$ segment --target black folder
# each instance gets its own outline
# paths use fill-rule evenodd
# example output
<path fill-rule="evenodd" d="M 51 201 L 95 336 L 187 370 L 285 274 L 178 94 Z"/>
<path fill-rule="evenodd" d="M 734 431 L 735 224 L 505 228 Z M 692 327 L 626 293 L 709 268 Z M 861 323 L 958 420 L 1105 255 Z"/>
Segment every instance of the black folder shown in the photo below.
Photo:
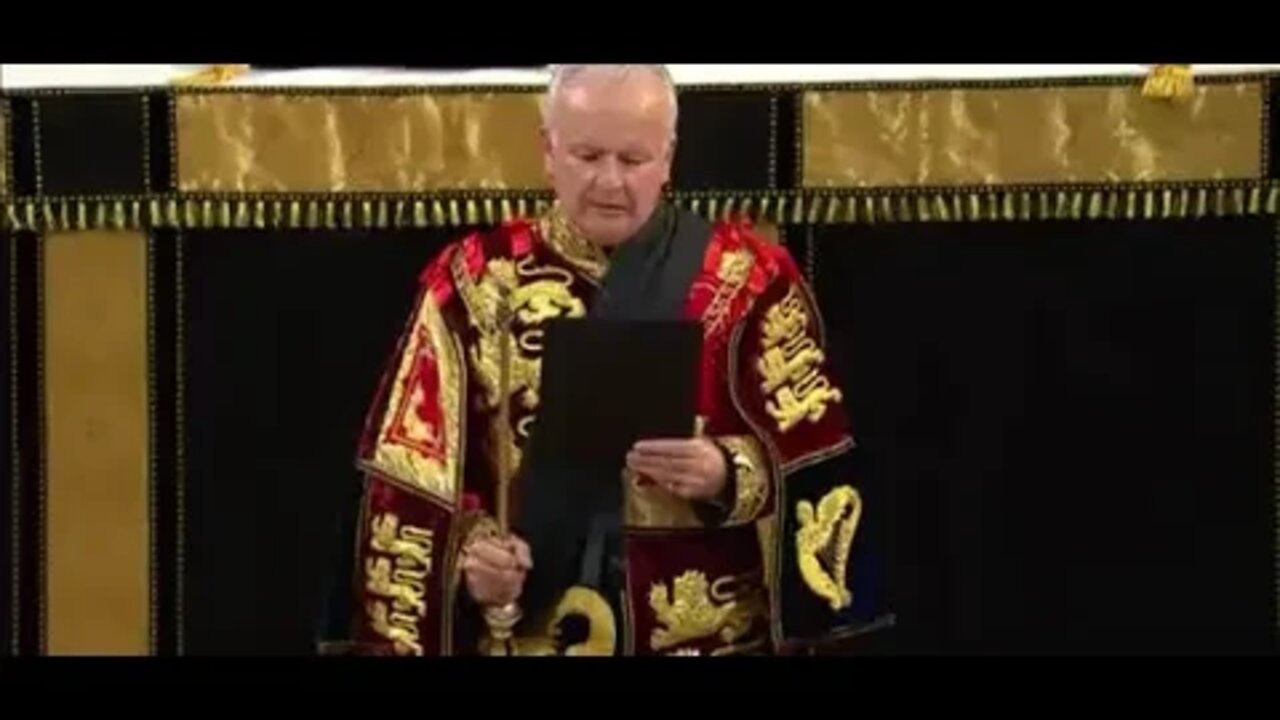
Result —
<path fill-rule="evenodd" d="M 553 320 L 546 325 L 542 363 L 538 417 L 534 434 L 538 463 L 622 469 L 629 448 L 639 439 L 690 437 L 694 434 L 702 340 L 702 326 L 692 321 L 626 321 L 587 318 Z"/>

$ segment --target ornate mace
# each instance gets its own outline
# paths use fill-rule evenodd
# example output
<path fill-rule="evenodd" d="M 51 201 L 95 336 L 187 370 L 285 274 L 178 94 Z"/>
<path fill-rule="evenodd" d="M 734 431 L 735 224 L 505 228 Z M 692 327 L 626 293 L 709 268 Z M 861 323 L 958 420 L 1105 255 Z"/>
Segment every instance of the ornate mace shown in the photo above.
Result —
<path fill-rule="evenodd" d="M 495 319 L 500 348 L 499 360 L 498 429 L 496 500 L 496 511 L 499 537 L 504 538 L 510 536 L 509 498 L 514 472 L 511 456 L 510 400 L 512 336 L 511 329 L 514 314 L 511 301 L 511 288 L 504 282 L 498 282 L 499 296 Z M 513 629 L 523 616 L 518 603 L 513 602 L 503 606 L 488 606 L 484 614 L 490 635 L 488 654 L 492 656 L 514 655 Z"/>

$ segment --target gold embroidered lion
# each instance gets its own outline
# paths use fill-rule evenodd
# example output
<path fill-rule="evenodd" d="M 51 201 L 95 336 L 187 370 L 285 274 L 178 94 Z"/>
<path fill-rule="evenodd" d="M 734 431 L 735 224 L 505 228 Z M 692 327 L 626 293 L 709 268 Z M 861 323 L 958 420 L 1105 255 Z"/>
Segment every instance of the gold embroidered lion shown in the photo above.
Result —
<path fill-rule="evenodd" d="M 811 502 L 802 499 L 795 508 L 799 525 L 795 539 L 798 565 L 804 582 L 815 593 L 826 600 L 834 612 L 847 607 L 852 603 L 852 596 L 846 585 L 847 565 L 853 538 L 859 524 L 862 506 L 861 497 L 853 487 L 845 485 L 834 488 L 819 500 L 816 510 Z"/>
<path fill-rule="evenodd" d="M 586 315 L 585 305 L 570 289 L 573 279 L 567 271 L 553 267 L 534 267 L 533 256 L 520 259 L 518 268 L 511 260 L 490 260 L 485 275 L 475 284 L 460 271 L 456 272 L 459 289 L 470 315 L 472 324 L 480 330 L 477 344 L 471 348 L 471 361 L 485 392 L 487 407 L 496 407 L 499 401 L 499 380 L 502 343 L 508 343 L 511 360 L 509 393 L 521 395 L 521 404 L 528 410 L 538 405 L 537 391 L 540 380 L 540 363 L 535 354 L 540 350 L 542 330 L 538 326 L 549 320 L 562 317 L 578 318 Z M 518 338 L 509 330 L 501 328 L 498 320 L 503 288 L 510 289 L 510 311 L 526 328 Z M 527 280 L 517 283 L 517 273 Z M 536 353 L 529 356 L 521 351 Z"/>
<path fill-rule="evenodd" d="M 652 650 L 662 650 L 690 641 L 710 637 L 718 633 L 724 643 L 733 643 L 748 633 L 761 610 L 759 598 L 754 596 L 735 596 L 723 591 L 722 587 L 735 578 L 720 578 L 713 586 L 703 572 L 689 569 L 675 578 L 670 591 L 665 583 L 655 583 L 650 590 L 649 603 L 658 623 L 664 626 L 653 629 L 650 642 Z"/>
<path fill-rule="evenodd" d="M 421 656 L 424 652 L 413 618 L 402 613 L 390 611 L 385 603 L 377 601 L 368 602 L 366 609 L 370 617 L 372 629 L 381 636 L 393 642 L 393 646 L 397 655 L 414 655 Z"/>
<path fill-rule="evenodd" d="M 412 537 L 416 535 L 422 535 L 421 531 L 414 533 L 407 525 L 402 533 L 398 517 L 388 512 L 374 517 L 371 521 L 371 545 L 374 550 L 401 558 L 412 560 L 420 566 L 429 569 L 432 564 L 429 552 L 430 540 L 426 537 Z"/>
<path fill-rule="evenodd" d="M 406 612 L 412 612 L 419 616 L 426 615 L 425 598 L 425 586 L 419 578 L 411 577 L 393 578 L 391 561 L 383 556 L 366 560 L 366 589 L 371 593 L 393 599 L 398 610 Z M 405 571 L 395 571 L 397 575 L 405 576 Z M 420 573 L 424 578 L 426 573 Z"/>
<path fill-rule="evenodd" d="M 809 333 L 810 317 L 800 290 L 793 284 L 783 299 L 768 309 L 761 325 L 761 353 L 754 365 L 761 380 L 760 389 L 766 396 L 766 410 L 776 422 L 780 432 L 788 432 L 803 419 L 815 424 L 824 417 L 829 404 L 842 402 L 843 394 L 822 371 L 826 356 L 816 339 Z"/>

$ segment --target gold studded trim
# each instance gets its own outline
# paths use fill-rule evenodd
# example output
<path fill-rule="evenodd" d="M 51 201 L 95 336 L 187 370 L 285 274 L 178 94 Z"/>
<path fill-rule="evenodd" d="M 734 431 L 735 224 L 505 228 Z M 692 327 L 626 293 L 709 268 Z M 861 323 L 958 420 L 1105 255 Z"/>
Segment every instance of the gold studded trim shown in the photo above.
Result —
<path fill-rule="evenodd" d="M 1280 210 L 1280 181 L 1243 181 L 1222 183 L 1117 186 L 875 189 L 851 191 L 718 191 L 672 194 L 674 204 L 710 219 L 740 216 L 778 224 L 863 224 L 905 222 L 1198 219 L 1207 217 L 1276 216 Z M 393 229 L 490 225 L 516 218 L 541 216 L 554 205 L 550 193 L 531 192 L 460 196 L 319 195 L 315 196 L 163 195 L 21 198 L 0 201 L 0 231 L 54 231 L 100 229 Z"/>

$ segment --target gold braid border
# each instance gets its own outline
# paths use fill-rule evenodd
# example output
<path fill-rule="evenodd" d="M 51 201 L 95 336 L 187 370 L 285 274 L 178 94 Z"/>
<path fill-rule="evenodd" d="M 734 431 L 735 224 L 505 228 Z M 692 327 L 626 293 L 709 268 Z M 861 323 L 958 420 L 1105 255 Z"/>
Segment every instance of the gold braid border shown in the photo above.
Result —
<path fill-rule="evenodd" d="M 712 220 L 737 215 L 779 224 L 864 224 L 912 222 L 1199 219 L 1209 217 L 1274 216 L 1280 213 L 1280 180 L 1152 184 L 1148 185 L 874 189 L 837 191 L 732 191 L 674 192 L 669 198 L 677 205 Z M 135 230 L 157 228 L 182 229 L 393 229 L 490 225 L 515 218 L 540 215 L 551 207 L 554 198 L 544 191 L 516 191 L 507 193 L 448 195 L 331 194 L 291 195 L 192 194 L 24 197 L 0 202 L 0 231 Z"/>

